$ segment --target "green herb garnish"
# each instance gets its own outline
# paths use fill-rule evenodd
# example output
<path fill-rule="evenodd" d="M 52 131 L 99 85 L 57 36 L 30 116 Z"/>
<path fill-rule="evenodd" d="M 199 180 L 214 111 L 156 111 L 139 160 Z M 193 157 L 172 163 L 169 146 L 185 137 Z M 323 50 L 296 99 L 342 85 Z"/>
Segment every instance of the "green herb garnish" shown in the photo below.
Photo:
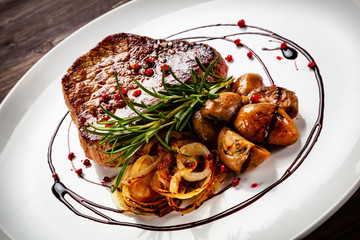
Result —
<path fill-rule="evenodd" d="M 169 146 L 169 138 L 171 131 L 175 130 L 180 132 L 186 129 L 191 129 L 190 119 L 195 110 L 199 109 L 205 102 L 205 100 L 218 98 L 218 93 L 223 89 L 231 84 L 233 77 L 222 78 L 214 74 L 213 69 L 219 58 L 217 58 L 206 68 L 202 65 L 196 56 L 196 61 L 200 68 L 204 73 L 202 76 L 191 70 L 192 79 L 193 83 L 189 84 L 183 82 L 175 76 L 174 72 L 169 68 L 170 73 L 179 84 L 173 85 L 165 83 L 165 66 L 164 64 L 162 75 L 162 80 L 164 91 L 157 91 L 153 88 L 151 92 L 134 79 L 133 81 L 146 93 L 161 100 L 152 105 L 148 105 L 143 102 L 137 103 L 127 99 L 122 92 L 116 72 L 114 73 L 119 91 L 123 99 L 130 109 L 134 111 L 136 115 L 124 118 L 120 118 L 108 111 L 100 104 L 100 108 L 114 120 L 103 122 L 99 122 L 100 126 L 88 125 L 94 129 L 84 128 L 89 133 L 102 136 L 98 144 L 109 143 L 112 147 L 103 153 L 111 154 L 111 160 L 105 163 L 117 161 L 116 169 L 122 166 L 114 185 L 112 191 L 115 191 L 120 182 L 126 168 L 134 155 L 144 144 L 149 143 L 155 136 L 162 145 L 170 151 L 177 152 Z M 163 140 L 157 133 L 162 130 L 166 131 L 166 135 Z M 205 82 L 209 75 L 217 79 L 215 82 Z M 110 126 L 101 126 L 106 124 L 113 124 Z M 137 110 L 139 108 L 146 109 L 143 111 Z"/>

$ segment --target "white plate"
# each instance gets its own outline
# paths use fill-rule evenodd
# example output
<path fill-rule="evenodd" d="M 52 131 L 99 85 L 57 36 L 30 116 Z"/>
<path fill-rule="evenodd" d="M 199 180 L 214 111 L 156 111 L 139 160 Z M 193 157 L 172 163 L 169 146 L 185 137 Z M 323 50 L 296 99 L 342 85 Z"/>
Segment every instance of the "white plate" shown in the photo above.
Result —
<path fill-rule="evenodd" d="M 360 96 L 350 90 L 360 88 L 359 76 L 360 48 L 356 40 L 360 38 L 358 29 L 360 5 L 359 1 L 274 1 L 181 1 L 154 1 L 138 0 L 111 11 L 73 34 L 53 49 L 35 65 L 19 82 L 3 102 L 0 109 L 0 150 L 0 237 L 18 239 L 74 239 L 92 239 L 116 237 L 146 239 L 152 238 L 163 239 L 286 239 L 303 237 L 323 222 L 343 204 L 359 186 L 360 172 L 360 127 L 358 123 Z M 77 216 L 57 200 L 51 192 L 53 182 L 46 158 L 49 141 L 58 123 L 67 110 L 62 97 L 60 79 L 67 69 L 77 57 L 85 53 L 106 36 L 118 32 L 130 32 L 157 38 L 197 26 L 220 23 L 236 23 L 241 17 L 249 24 L 269 29 L 295 42 L 308 51 L 319 67 L 324 82 L 325 98 L 325 110 L 323 128 L 318 140 L 301 166 L 287 179 L 260 199 L 244 209 L 208 224 L 176 232 L 146 231 L 137 228 L 102 224 Z M 260 191 L 279 179 L 303 146 L 316 119 L 319 105 L 318 90 L 313 71 L 307 67 L 308 60 L 300 55 L 296 61 L 298 71 L 293 61 L 275 59 L 280 51 L 262 51 L 261 47 L 275 47 L 279 44 L 258 36 L 240 36 L 245 44 L 254 49 L 266 63 L 276 84 L 296 91 L 300 101 L 300 115 L 295 121 L 302 136 L 295 145 L 275 151 L 270 159 L 258 168 L 242 176 L 241 184 L 204 204 L 200 209 L 186 216 L 171 215 L 164 218 L 116 216 L 121 220 L 162 226 L 202 219 L 235 205 Z M 54 164 L 60 176 L 67 186 L 104 205 L 112 205 L 108 192 L 85 183 L 72 172 L 70 162 L 66 159 L 67 153 L 66 134 L 69 118 L 62 127 L 54 146 Z M 207 42 L 218 49 L 223 55 L 232 54 L 236 60 L 230 65 L 230 73 L 235 76 L 247 72 L 257 72 L 264 75 L 264 71 L 257 61 L 246 59 L 247 50 L 222 41 Z M 70 135 L 71 146 L 78 154 L 75 164 L 80 164 L 81 156 L 75 133 L 72 128 Z M 94 166 L 85 170 L 85 175 L 98 181 L 104 173 Z M 216 34 L 209 29 L 203 29 L 201 34 Z M 257 189 L 249 187 L 254 182 L 261 183 Z M 200 34 L 192 32 L 192 36 Z"/>

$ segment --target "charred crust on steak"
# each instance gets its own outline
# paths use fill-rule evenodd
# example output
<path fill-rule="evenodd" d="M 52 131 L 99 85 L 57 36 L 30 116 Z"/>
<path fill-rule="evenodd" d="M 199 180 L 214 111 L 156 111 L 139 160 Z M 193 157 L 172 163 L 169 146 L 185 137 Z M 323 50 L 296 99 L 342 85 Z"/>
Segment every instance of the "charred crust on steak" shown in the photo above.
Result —
<path fill-rule="evenodd" d="M 110 111 L 121 117 L 129 116 L 134 113 L 127 107 L 118 107 L 115 96 L 118 91 L 114 74 L 116 70 L 121 87 L 127 90 L 129 98 L 137 102 L 142 101 L 148 104 L 156 103 L 157 99 L 143 92 L 139 97 L 132 97 L 132 91 L 139 87 L 132 81 L 135 79 L 148 89 L 163 90 L 161 79 L 162 73 L 161 66 L 165 64 L 171 67 L 177 77 L 183 81 L 190 82 L 191 78 L 190 68 L 201 74 L 195 60 L 195 55 L 206 68 L 220 54 L 210 46 L 200 43 L 192 43 L 180 40 L 168 41 L 160 39 L 154 39 L 127 33 L 119 33 L 107 37 L 99 43 L 96 47 L 77 59 L 67 71 L 67 73 L 62 79 L 63 92 L 65 101 L 73 121 L 79 129 L 80 142 L 85 152 L 86 156 L 102 165 L 111 157 L 102 153 L 108 145 L 99 146 L 98 142 L 100 138 L 88 133 L 81 128 L 88 123 L 95 123 L 108 120 L 109 116 L 103 113 L 100 107 L 102 103 L 104 107 L 108 106 Z M 220 58 L 214 69 L 215 74 L 222 77 L 227 77 L 228 67 L 224 59 Z M 165 78 L 165 82 L 172 84 L 178 84 L 168 73 Z M 101 96 L 104 92 L 108 95 L 108 101 L 101 102 Z M 143 73 L 150 68 L 154 71 L 150 77 Z M 145 61 L 149 58 L 153 60 L 152 65 Z M 139 64 L 138 68 L 131 67 L 135 63 Z M 213 77 L 208 77 L 207 81 L 214 81 Z"/>

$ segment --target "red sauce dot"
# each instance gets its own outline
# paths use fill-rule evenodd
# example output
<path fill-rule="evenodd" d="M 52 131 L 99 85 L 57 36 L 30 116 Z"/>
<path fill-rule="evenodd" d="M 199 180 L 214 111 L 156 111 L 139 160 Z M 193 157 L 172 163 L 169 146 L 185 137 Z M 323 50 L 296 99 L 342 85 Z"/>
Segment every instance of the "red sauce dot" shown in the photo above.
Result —
<path fill-rule="evenodd" d="M 248 59 L 249 58 L 252 58 L 253 54 L 250 50 L 247 54 Z"/>
<path fill-rule="evenodd" d="M 275 57 L 278 59 L 276 60 L 280 60 L 284 59 L 280 56 Z"/>
<path fill-rule="evenodd" d="M 258 187 L 259 184 L 258 183 L 254 183 L 250 185 L 252 186 L 250 187 L 254 188 Z"/>

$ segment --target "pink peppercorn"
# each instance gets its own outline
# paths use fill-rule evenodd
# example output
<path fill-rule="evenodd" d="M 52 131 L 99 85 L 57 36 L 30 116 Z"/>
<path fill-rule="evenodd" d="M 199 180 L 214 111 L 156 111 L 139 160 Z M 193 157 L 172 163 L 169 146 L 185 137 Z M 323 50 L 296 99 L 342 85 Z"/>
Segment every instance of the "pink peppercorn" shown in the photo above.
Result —
<path fill-rule="evenodd" d="M 308 63 L 308 67 L 310 68 L 314 68 L 316 64 L 314 64 L 316 63 L 312 61 Z"/>
<path fill-rule="evenodd" d="M 134 63 L 131 67 L 135 70 L 139 69 L 139 67 L 140 67 L 138 63 Z"/>
<path fill-rule="evenodd" d="M 237 186 L 240 182 L 240 178 L 237 178 L 233 179 L 232 183 L 231 183 L 233 187 Z"/>
<path fill-rule="evenodd" d="M 210 153 L 209 153 L 205 155 L 205 160 L 213 160 L 213 155 Z"/>
<path fill-rule="evenodd" d="M 145 75 L 148 76 L 152 76 L 153 74 L 153 70 L 152 69 L 148 69 L 145 71 Z"/>
<path fill-rule="evenodd" d="M 141 94 L 141 90 L 139 88 L 137 91 L 136 89 L 133 93 L 133 96 L 136 97 L 137 97 Z"/>
<path fill-rule="evenodd" d="M 227 62 L 231 62 L 233 59 L 232 55 L 227 55 L 227 57 L 225 57 L 225 59 Z"/>
<path fill-rule="evenodd" d="M 241 28 L 246 26 L 245 21 L 244 19 L 240 19 L 237 24 L 240 28 L 241 26 Z"/>
<path fill-rule="evenodd" d="M 252 58 L 253 54 L 250 50 L 247 54 L 248 58 Z"/>
<path fill-rule="evenodd" d="M 120 100 L 121 99 L 121 95 L 120 92 L 117 92 L 115 96 L 115 100 Z"/>
<path fill-rule="evenodd" d="M 144 61 L 149 65 L 147 66 L 153 66 L 154 65 L 154 61 L 150 58 L 148 58 Z"/>
<path fill-rule="evenodd" d="M 105 107 L 107 111 L 109 111 L 113 109 L 113 105 L 111 104 L 109 104 Z"/>
<path fill-rule="evenodd" d="M 185 167 L 188 168 L 193 168 L 194 164 L 194 163 L 190 161 L 186 161 L 185 163 Z"/>
<path fill-rule="evenodd" d="M 234 42 L 235 45 L 238 46 L 242 46 L 241 40 L 240 39 L 236 39 Z"/>
<path fill-rule="evenodd" d="M 221 165 L 220 166 L 220 174 L 228 171 L 227 170 L 227 169 L 225 165 L 223 164 Z"/>
<path fill-rule="evenodd" d="M 166 65 L 164 65 L 161 66 L 161 71 L 163 71 L 164 66 L 165 66 L 165 71 L 168 71 L 169 70 L 168 65 L 164 64 Z"/>
<path fill-rule="evenodd" d="M 284 42 L 282 42 L 280 46 L 281 49 L 286 49 L 288 47 L 286 43 Z"/>
<path fill-rule="evenodd" d="M 109 95 L 105 92 L 103 92 L 101 96 L 101 101 L 104 102 L 108 102 L 110 99 Z"/>
<path fill-rule="evenodd" d="M 255 94 L 251 96 L 250 99 L 251 102 L 255 103 L 259 102 L 260 96 L 257 94 Z"/>
<path fill-rule="evenodd" d="M 75 154 L 72 152 L 71 151 L 68 155 L 68 159 L 71 160 L 75 157 Z"/>
<path fill-rule="evenodd" d="M 75 170 L 75 173 L 79 175 L 82 175 L 82 168 L 78 168 L 80 169 Z"/>
<path fill-rule="evenodd" d="M 107 176 L 106 175 L 103 179 L 103 182 L 111 182 L 111 178 Z"/>
<path fill-rule="evenodd" d="M 86 159 L 83 161 L 83 165 L 87 167 L 91 166 L 91 163 L 89 159 Z"/>
<path fill-rule="evenodd" d="M 126 104 L 125 100 L 121 99 L 117 102 L 119 103 L 117 104 L 119 108 L 122 108 L 126 106 Z"/>
<path fill-rule="evenodd" d="M 52 176 L 52 177 L 54 180 L 58 180 L 59 178 L 57 173 L 53 173 Z"/>

